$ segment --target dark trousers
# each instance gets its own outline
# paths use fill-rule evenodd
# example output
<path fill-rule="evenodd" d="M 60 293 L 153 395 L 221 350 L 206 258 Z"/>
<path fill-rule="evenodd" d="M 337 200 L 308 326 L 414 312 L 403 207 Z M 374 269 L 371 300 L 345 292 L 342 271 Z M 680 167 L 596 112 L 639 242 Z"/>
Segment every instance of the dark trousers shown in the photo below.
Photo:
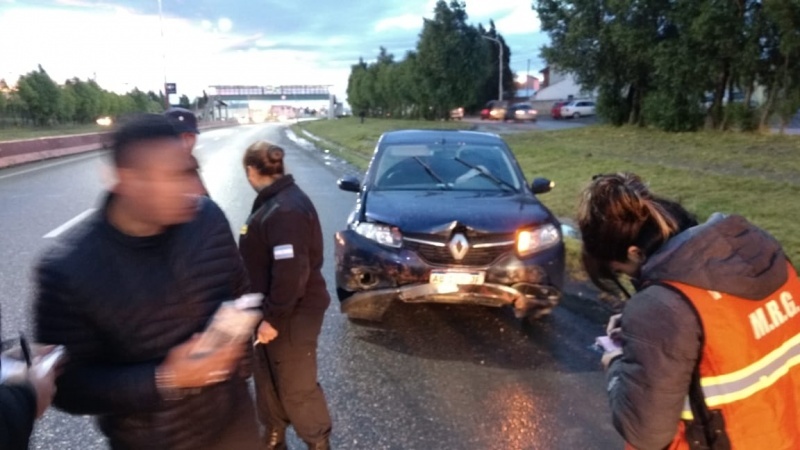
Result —
<path fill-rule="evenodd" d="M 244 450 L 251 449 L 255 450 L 261 448 L 260 435 L 252 400 L 249 392 L 245 386 L 241 393 L 240 401 L 238 410 L 235 414 L 231 424 L 219 437 L 217 441 L 203 448 L 203 450 Z"/>
<path fill-rule="evenodd" d="M 332 425 L 325 398 L 317 377 L 317 340 L 320 333 L 323 320 L 323 312 L 313 314 L 294 314 L 280 323 L 270 324 L 280 331 L 278 337 L 267 345 L 257 345 L 255 353 L 254 375 L 259 419 L 266 428 L 281 429 L 291 424 L 300 438 L 307 443 L 316 443 L 329 438 Z"/>

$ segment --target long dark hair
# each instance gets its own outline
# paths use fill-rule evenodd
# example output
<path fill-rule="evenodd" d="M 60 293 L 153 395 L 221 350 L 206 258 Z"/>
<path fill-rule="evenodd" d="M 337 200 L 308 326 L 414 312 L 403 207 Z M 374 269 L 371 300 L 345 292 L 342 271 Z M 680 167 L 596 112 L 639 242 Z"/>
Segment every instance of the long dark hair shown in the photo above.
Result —
<path fill-rule="evenodd" d="M 616 276 L 610 267 L 612 261 L 623 262 L 627 261 L 629 247 L 636 246 L 648 257 L 654 253 L 671 237 L 690 227 L 697 225 L 696 218 L 678 203 L 652 194 L 640 177 L 631 173 L 595 175 L 592 182 L 583 192 L 578 213 L 578 222 L 583 242 L 582 258 L 585 269 L 594 283 L 603 290 L 611 290 L 609 283 L 619 286 Z"/>
<path fill-rule="evenodd" d="M 257 141 L 248 147 L 243 158 L 243 163 L 245 167 L 254 167 L 260 175 L 269 176 L 284 175 L 284 164 L 283 160 L 285 153 L 281 147 L 264 141 Z"/>

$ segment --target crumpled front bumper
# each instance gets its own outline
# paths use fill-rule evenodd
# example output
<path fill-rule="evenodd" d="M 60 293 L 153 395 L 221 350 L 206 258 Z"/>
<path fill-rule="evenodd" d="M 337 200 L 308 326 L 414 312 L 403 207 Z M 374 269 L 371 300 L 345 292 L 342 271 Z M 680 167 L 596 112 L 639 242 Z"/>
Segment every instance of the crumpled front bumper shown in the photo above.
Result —
<path fill-rule="evenodd" d="M 336 266 L 337 288 L 352 293 L 341 304 L 341 311 L 352 318 L 368 320 L 379 320 L 394 301 L 417 303 L 471 304 L 496 307 L 511 306 L 518 317 L 537 317 L 548 313 L 557 305 L 561 297 L 560 289 L 563 283 L 564 265 L 564 249 L 562 244 L 526 258 L 519 258 L 512 252 L 502 256 L 487 267 L 453 267 L 429 264 L 414 252 L 404 249 L 388 249 L 356 234 L 349 229 L 336 234 Z M 468 272 L 481 271 L 485 273 L 484 284 L 445 285 L 429 283 L 431 271 L 448 269 Z"/>
<path fill-rule="evenodd" d="M 516 317 L 530 316 L 532 312 L 537 316 L 546 314 L 559 303 L 561 295 L 554 287 L 529 284 L 516 285 L 512 287 L 498 284 L 462 285 L 446 285 L 427 283 L 421 283 L 393 288 L 358 292 L 341 303 L 341 311 L 351 318 L 369 320 L 379 320 L 394 300 L 410 303 L 426 303 L 471 304 L 496 307 L 509 306 L 514 307 Z"/>

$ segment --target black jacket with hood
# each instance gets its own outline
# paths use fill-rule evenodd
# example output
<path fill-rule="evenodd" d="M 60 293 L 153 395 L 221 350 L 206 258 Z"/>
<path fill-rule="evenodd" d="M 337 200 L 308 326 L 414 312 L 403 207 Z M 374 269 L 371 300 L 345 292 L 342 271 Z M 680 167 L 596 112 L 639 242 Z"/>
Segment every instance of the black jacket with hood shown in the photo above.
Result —
<path fill-rule="evenodd" d="M 703 330 L 699 318 L 691 305 L 675 291 L 659 285 L 652 285 L 640 291 L 627 302 L 621 318 L 623 356 L 614 360 L 608 370 L 608 389 L 614 425 L 628 443 L 640 450 L 663 450 L 674 438 L 701 350 Z M 770 235 L 741 217 L 715 214 L 706 223 L 689 229 L 674 237 L 646 261 L 639 281 L 646 287 L 648 282 L 675 281 L 756 301 L 763 299 L 787 281 L 786 257 L 779 243 Z"/>
<path fill-rule="evenodd" d="M 163 399 L 155 385 L 155 370 L 170 350 L 203 330 L 221 302 L 235 298 L 248 290 L 246 274 L 227 220 L 216 204 L 203 197 L 197 216 L 191 222 L 171 227 L 158 236 L 134 237 L 123 234 L 108 222 L 104 208 L 82 224 L 59 245 L 47 252 L 37 269 L 38 290 L 34 307 L 38 342 L 65 345 L 69 359 L 57 383 L 58 388 L 54 403 L 59 408 L 73 414 L 97 416 L 101 427 L 114 449 L 203 449 L 235 420 L 246 418 L 232 417 L 243 397 L 248 399 L 245 380 L 237 378 L 204 388 L 198 393 L 176 400 Z"/>

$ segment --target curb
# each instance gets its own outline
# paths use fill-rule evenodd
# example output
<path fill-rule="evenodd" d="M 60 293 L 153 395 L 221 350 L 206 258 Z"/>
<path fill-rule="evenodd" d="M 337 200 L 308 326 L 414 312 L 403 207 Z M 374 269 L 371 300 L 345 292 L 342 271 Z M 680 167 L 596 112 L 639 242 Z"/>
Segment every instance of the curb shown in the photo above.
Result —
<path fill-rule="evenodd" d="M 86 133 L 73 135 L 51 136 L 39 138 L 7 141 L 0 142 L 0 146 L 7 144 L 23 145 L 27 143 L 35 145 L 47 140 L 57 140 L 61 139 L 78 141 L 82 138 L 97 138 L 101 142 L 96 142 L 65 147 L 59 147 L 50 149 L 34 151 L 6 156 L 0 156 L 0 169 L 13 167 L 18 165 L 62 157 L 87 152 L 100 150 L 106 148 L 105 144 L 102 140 L 103 135 L 108 135 L 110 132 L 99 132 L 95 133 Z M 222 123 L 215 123 L 198 126 L 200 130 L 208 130 L 236 126 L 240 124 L 234 122 L 226 122 Z"/>

